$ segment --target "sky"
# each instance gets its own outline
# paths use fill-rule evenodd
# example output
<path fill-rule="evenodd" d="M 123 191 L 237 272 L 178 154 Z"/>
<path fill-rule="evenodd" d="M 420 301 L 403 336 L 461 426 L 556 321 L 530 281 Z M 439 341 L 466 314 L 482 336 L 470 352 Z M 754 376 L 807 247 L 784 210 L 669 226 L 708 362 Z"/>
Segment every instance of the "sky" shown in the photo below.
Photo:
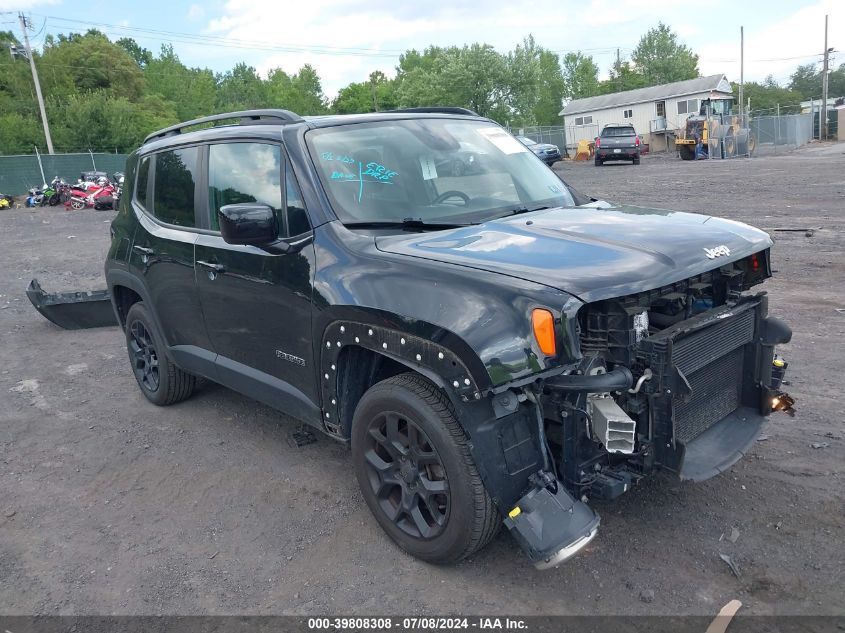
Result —
<path fill-rule="evenodd" d="M 42 44 L 46 33 L 81 32 L 95 26 L 113 39 L 128 36 L 157 54 L 162 43 L 171 43 L 184 64 L 223 72 L 242 60 L 257 68 L 263 76 L 277 66 L 292 74 L 306 62 L 317 68 L 326 95 L 332 97 L 349 82 L 365 80 L 374 69 L 393 77 L 399 54 L 412 47 L 420 50 L 430 44 L 445 46 L 484 42 L 505 53 L 530 34 L 544 47 L 562 54 L 578 50 L 593 57 L 605 78 L 619 48 L 621 57 L 629 56 L 641 36 L 660 21 L 667 23 L 698 56 L 702 75 L 724 73 L 732 82 L 740 79 L 740 24 L 745 30 L 745 81 L 760 81 L 770 74 L 783 85 L 798 64 L 820 62 L 824 44 L 824 15 L 829 14 L 828 46 L 836 49 L 834 64 L 845 63 L 845 0 L 683 0 L 484 0 L 350 2 L 342 0 L 220 0 L 204 3 L 176 0 L 146 0 L 139 2 L 44 0 L 0 0 L 0 30 L 12 30 L 20 36 L 15 11 L 25 11 L 34 22 L 33 45 Z"/>

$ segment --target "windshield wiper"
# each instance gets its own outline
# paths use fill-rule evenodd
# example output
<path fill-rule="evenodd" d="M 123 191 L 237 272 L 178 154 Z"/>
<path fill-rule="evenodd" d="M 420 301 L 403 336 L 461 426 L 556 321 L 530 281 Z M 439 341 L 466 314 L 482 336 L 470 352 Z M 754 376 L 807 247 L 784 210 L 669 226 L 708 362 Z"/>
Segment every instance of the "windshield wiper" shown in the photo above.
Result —
<path fill-rule="evenodd" d="M 526 205 L 520 205 L 522 206 L 517 206 L 508 210 L 504 213 L 492 219 L 502 219 L 513 215 L 517 215 L 537 211 L 554 208 L 547 205 L 541 205 L 530 207 Z"/>
<path fill-rule="evenodd" d="M 344 223 L 344 227 L 351 228 L 373 229 L 384 228 L 418 229 L 435 230 L 442 230 L 470 226 L 477 224 L 475 223 L 424 222 L 421 218 L 406 218 L 400 221 L 368 221 L 348 222 Z"/>

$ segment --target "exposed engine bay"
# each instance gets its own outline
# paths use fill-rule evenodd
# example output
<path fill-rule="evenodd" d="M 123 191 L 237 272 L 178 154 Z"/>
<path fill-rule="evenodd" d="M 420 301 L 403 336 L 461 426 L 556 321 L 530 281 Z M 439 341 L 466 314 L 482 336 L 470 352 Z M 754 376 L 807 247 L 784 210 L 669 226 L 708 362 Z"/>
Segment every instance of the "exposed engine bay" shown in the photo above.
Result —
<path fill-rule="evenodd" d="M 783 322 L 767 315 L 768 302 L 765 293 L 755 294 L 747 291 L 771 275 L 767 250 L 733 263 L 654 290 L 584 305 L 578 311 L 576 324 L 581 356 L 578 366 L 544 381 L 542 393 L 543 423 L 541 443 L 550 454 L 556 478 L 571 496 L 568 501 L 551 501 L 562 496 L 554 486 L 548 492 L 547 506 L 559 512 L 570 503 L 585 502 L 590 498 L 613 499 L 631 488 L 638 480 L 660 469 L 674 472 L 682 479 L 700 481 L 718 474 L 736 462 L 756 439 L 770 411 L 790 409 L 793 399 L 779 390 L 787 363 L 774 354 L 774 345 L 788 342 L 792 333 Z M 559 563 L 566 554 L 523 545 L 538 567 Z M 597 527 L 586 514 L 575 530 L 567 528 L 568 540 L 578 539 L 581 544 Z M 514 531 L 527 530 L 527 521 L 519 524 L 524 497 L 516 507 L 520 512 L 505 523 Z M 519 537 L 530 543 L 533 532 L 529 530 Z"/>

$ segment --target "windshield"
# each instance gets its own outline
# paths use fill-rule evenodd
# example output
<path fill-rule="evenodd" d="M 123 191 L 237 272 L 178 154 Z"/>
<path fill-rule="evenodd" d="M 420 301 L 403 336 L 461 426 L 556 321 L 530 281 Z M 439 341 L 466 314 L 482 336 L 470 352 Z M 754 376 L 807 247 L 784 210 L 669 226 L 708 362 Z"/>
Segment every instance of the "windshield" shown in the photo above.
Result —
<path fill-rule="evenodd" d="M 454 119 L 417 118 L 338 126 L 308 131 L 306 140 L 323 186 L 338 217 L 345 223 L 368 222 L 400 222 L 411 219 L 433 224 L 478 222 L 515 212 L 555 206 L 575 206 L 572 197 L 563 182 L 530 151 L 505 130 L 491 122 Z"/>
<path fill-rule="evenodd" d="M 605 127 L 602 132 L 600 136 L 607 137 L 633 136 L 635 135 L 635 131 L 633 127 Z"/>

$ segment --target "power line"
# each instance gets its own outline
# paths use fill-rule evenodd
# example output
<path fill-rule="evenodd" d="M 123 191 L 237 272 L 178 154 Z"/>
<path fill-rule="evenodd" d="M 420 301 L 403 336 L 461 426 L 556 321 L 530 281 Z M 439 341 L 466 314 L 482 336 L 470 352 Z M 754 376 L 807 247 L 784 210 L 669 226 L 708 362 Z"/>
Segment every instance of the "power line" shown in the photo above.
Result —
<path fill-rule="evenodd" d="M 407 53 L 409 49 L 380 49 L 353 47 L 341 47 L 321 45 L 307 46 L 286 45 L 282 46 L 271 43 L 218 36 L 187 33 L 111 24 L 102 22 L 81 20 L 51 16 L 41 16 L 56 21 L 92 27 L 105 31 L 112 31 L 114 35 L 130 33 L 135 34 L 137 38 L 200 45 L 208 45 L 216 47 L 274 51 L 281 52 L 311 53 L 317 55 L 333 55 L 392 58 Z M 598 54 L 612 52 L 618 47 L 608 46 L 582 49 L 545 49 L 555 53 L 592 52 Z M 619 47 L 623 51 L 633 51 L 631 47 Z M 166 40 L 161 39 L 166 35 Z"/>

